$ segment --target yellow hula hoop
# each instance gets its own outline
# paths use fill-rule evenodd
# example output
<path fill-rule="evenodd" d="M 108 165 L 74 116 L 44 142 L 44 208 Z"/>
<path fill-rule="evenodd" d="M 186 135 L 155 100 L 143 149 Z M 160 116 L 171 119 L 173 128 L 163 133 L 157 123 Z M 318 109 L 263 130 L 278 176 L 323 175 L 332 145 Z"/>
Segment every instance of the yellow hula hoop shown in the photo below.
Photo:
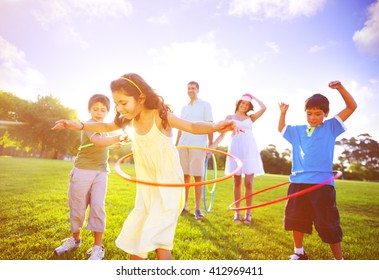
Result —
<path fill-rule="evenodd" d="M 213 183 L 213 186 L 211 192 L 210 190 L 211 198 L 209 204 L 209 206 L 207 206 L 207 185 L 205 185 L 201 188 L 203 188 L 203 198 L 204 210 L 208 213 L 210 212 L 213 206 L 214 199 L 215 197 L 215 193 L 216 183 Z M 216 158 L 214 153 L 212 153 L 213 167 L 213 178 L 216 179 L 217 175 L 217 163 Z M 207 156 L 205 162 L 205 169 L 203 178 L 207 179 L 208 163 L 210 156 Z"/>
<path fill-rule="evenodd" d="M 200 186 L 208 184 L 216 183 L 227 179 L 233 176 L 237 173 L 242 169 L 242 164 L 241 160 L 234 156 L 225 152 L 219 150 L 201 147 L 191 146 L 177 146 L 178 149 L 182 148 L 203 150 L 224 155 L 229 157 L 236 161 L 237 165 L 236 169 L 228 175 L 223 176 L 219 178 L 204 181 L 196 182 L 184 183 L 180 184 L 176 183 L 154 182 L 150 182 L 136 179 L 136 178 L 131 176 L 127 174 L 121 170 L 121 164 L 127 159 L 133 156 L 133 153 L 128 154 L 121 158 L 115 163 L 114 168 L 117 175 L 123 179 L 130 182 L 142 184 L 151 186 L 160 187 L 175 187 L 196 186 Z"/>

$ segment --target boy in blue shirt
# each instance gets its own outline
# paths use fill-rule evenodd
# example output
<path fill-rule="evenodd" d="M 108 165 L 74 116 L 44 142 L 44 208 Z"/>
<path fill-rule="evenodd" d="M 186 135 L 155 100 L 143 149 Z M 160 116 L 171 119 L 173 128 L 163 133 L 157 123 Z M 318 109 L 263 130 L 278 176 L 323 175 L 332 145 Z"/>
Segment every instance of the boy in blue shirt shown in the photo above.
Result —
<path fill-rule="evenodd" d="M 339 135 L 345 131 L 344 121 L 354 112 L 357 107 L 355 100 L 339 81 L 329 82 L 329 87 L 338 91 L 342 97 L 346 106 L 342 111 L 332 118 L 324 121 L 329 112 L 329 100 L 321 94 L 315 94 L 305 101 L 305 109 L 308 125 L 300 125 L 294 126 L 286 125 L 285 119 L 289 104 L 279 103 L 280 115 L 278 129 L 286 140 L 292 144 L 292 173 L 290 177 L 289 195 L 310 187 L 333 177 L 333 168 L 332 170 L 335 140 Z M 285 230 L 292 231 L 295 251 L 290 260 L 307 260 L 308 258 L 303 248 L 303 239 L 304 233 L 311 234 L 313 223 L 322 241 L 329 244 L 335 259 L 339 260 L 343 259 L 341 243 L 342 239 L 342 230 L 340 224 L 339 214 L 336 204 L 336 195 L 333 180 L 331 183 L 308 193 L 288 200 L 285 210 L 284 226 Z"/>

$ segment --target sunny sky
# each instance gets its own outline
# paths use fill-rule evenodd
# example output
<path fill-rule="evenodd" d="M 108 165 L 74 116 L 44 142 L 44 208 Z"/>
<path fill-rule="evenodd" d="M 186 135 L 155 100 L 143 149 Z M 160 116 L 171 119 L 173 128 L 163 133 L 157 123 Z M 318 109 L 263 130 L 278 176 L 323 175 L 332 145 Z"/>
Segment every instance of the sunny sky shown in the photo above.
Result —
<path fill-rule="evenodd" d="M 200 83 L 199 97 L 211 103 L 215 120 L 220 120 L 233 113 L 236 100 L 244 93 L 249 92 L 264 102 L 268 108 L 266 112 L 255 124 L 258 144 L 262 150 L 269 144 L 275 144 L 280 152 L 288 143 L 276 132 L 279 113 L 278 102 L 283 101 L 291 105 L 286 119 L 288 124 L 304 124 L 306 120 L 303 105 L 306 98 L 315 93 L 322 93 L 329 98 L 331 105 L 331 116 L 343 109 L 344 105 L 338 92 L 327 87 L 331 80 L 340 80 L 355 98 L 359 109 L 345 122 L 348 129 L 341 137 L 354 137 L 362 133 L 368 133 L 379 141 L 378 110 L 379 94 L 379 0 L 167 0 L 163 1 L 125 0 L 0 0 L 0 90 L 11 92 L 22 98 L 35 101 L 38 95 L 52 95 L 59 98 L 64 105 L 77 110 L 82 121 L 87 119 L 86 106 L 88 98 L 95 93 L 102 93 L 111 97 L 109 86 L 110 82 L 125 73 L 134 72 L 140 74 L 172 107 L 178 116 L 181 108 L 188 101 L 187 82 L 194 79 Z"/>

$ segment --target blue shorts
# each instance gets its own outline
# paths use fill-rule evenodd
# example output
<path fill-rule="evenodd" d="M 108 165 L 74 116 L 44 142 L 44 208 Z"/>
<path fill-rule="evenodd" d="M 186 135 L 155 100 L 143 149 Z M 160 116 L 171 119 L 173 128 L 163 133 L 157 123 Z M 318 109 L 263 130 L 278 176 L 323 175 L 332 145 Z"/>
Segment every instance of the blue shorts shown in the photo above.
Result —
<path fill-rule="evenodd" d="M 340 221 L 339 212 L 336 205 L 336 192 L 334 187 L 330 185 L 326 185 L 324 186 L 300 196 L 289 199 L 287 202 L 285 210 L 284 225 L 285 230 L 297 231 L 310 234 L 312 233 L 312 224 L 315 228 L 323 242 L 330 244 L 338 243 L 342 241 L 342 229 L 340 225 Z M 288 195 L 289 195 L 313 186 L 313 184 L 301 184 L 291 183 L 288 190 Z"/>

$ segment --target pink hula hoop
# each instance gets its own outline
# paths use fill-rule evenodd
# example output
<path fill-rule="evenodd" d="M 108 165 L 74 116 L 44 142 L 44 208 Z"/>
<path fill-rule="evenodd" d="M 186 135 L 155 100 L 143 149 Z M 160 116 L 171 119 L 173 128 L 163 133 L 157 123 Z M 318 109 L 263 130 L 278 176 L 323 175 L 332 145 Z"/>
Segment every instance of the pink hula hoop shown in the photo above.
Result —
<path fill-rule="evenodd" d="M 270 201 L 255 205 L 243 207 L 239 207 L 237 208 L 232 206 L 237 203 L 247 199 L 248 198 L 258 194 L 290 183 L 291 182 L 286 182 L 271 186 L 251 194 L 235 201 L 231 204 L 229 206 L 229 210 L 233 210 L 236 211 L 253 209 L 258 208 L 280 202 L 292 198 L 303 195 L 307 193 L 315 190 L 342 176 L 342 172 L 340 171 L 332 171 L 336 174 L 334 176 L 320 183 L 308 188 L 298 192 L 276 199 Z"/>

